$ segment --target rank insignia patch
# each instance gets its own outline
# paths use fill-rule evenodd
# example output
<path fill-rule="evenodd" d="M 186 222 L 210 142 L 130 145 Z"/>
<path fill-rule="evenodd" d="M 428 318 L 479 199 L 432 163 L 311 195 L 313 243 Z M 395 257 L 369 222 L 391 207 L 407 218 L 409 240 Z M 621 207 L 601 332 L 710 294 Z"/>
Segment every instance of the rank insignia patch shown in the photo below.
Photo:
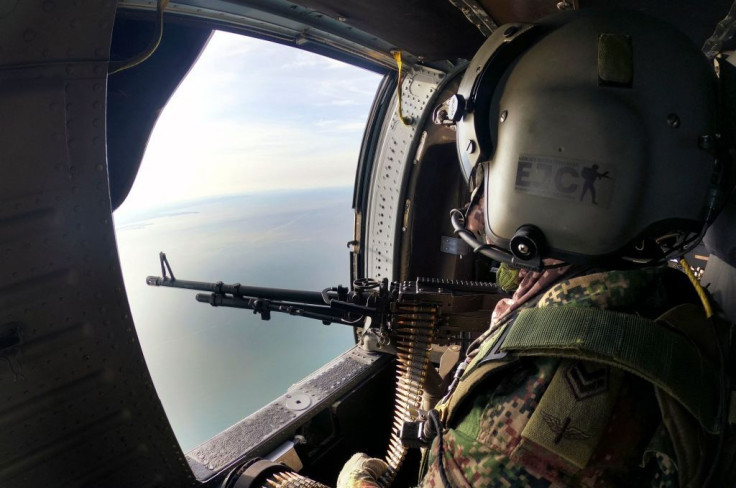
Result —
<path fill-rule="evenodd" d="M 607 392 L 609 388 L 609 379 L 610 367 L 599 365 L 579 361 L 574 363 L 566 369 L 564 376 L 567 383 L 576 399 L 579 401 Z"/>

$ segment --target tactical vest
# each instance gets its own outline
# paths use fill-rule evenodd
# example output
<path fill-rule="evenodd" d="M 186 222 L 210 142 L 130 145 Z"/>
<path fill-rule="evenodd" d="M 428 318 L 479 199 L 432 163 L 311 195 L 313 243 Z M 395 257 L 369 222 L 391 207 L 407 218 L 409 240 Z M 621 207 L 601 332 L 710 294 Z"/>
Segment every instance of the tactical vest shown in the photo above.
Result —
<path fill-rule="evenodd" d="M 709 481 L 710 486 L 736 486 L 736 396 L 731 392 L 729 380 L 734 377 L 733 363 L 721 357 L 730 355 L 730 326 L 715 317 L 712 324 L 704 315 L 701 308 L 692 304 L 684 304 L 671 309 L 655 320 L 612 311 L 574 306 L 562 306 L 523 309 L 514 318 L 498 328 L 484 343 L 460 379 L 453 393 L 437 407 L 445 426 L 451 427 L 457 420 L 458 413 L 477 387 L 524 357 L 556 357 L 612 366 L 616 370 L 629 372 L 649 382 L 654 388 L 664 426 L 671 442 L 671 457 L 676 461 L 679 483 L 683 487 L 701 487 Z M 553 454 L 583 469 L 596 444 L 581 442 L 575 449 L 560 447 L 559 436 L 575 433 L 566 423 L 576 417 L 585 423 L 605 425 L 605 406 L 593 401 L 570 408 L 564 397 L 568 393 L 556 383 L 556 376 L 541 398 L 538 407 L 530 418 L 523 434 Z M 585 389 L 595 388 L 595 378 L 583 378 L 579 393 L 585 396 Z M 716 334 L 723 350 L 723 356 L 719 351 Z M 543 423 L 556 428 L 540 428 Z"/>

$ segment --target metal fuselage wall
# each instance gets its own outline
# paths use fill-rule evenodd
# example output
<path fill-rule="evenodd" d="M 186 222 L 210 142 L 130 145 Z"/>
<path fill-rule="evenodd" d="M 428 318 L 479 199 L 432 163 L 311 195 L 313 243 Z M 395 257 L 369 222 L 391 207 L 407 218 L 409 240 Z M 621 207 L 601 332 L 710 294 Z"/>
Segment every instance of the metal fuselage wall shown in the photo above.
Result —
<path fill-rule="evenodd" d="M 153 388 L 131 318 L 118 259 L 111 212 L 106 155 L 106 85 L 110 42 L 116 7 L 114 0 L 68 2 L 33 0 L 0 2 L 0 271 L 0 437 L 0 486 L 7 488 L 46 486 L 99 486 L 112 487 L 187 486 L 195 483 Z"/>

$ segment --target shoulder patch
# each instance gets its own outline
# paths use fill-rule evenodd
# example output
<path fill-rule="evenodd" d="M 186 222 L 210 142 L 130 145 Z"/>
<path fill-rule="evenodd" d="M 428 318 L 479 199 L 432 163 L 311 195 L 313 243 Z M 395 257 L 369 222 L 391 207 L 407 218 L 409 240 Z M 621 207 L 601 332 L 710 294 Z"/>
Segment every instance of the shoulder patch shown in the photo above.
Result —
<path fill-rule="evenodd" d="M 608 424 L 623 378 L 624 373 L 620 370 L 588 362 L 567 360 L 561 363 L 541 399 L 537 408 L 522 432 L 522 438 L 529 443 L 527 450 L 541 449 L 563 459 L 578 469 L 584 469 L 600 441 Z"/>

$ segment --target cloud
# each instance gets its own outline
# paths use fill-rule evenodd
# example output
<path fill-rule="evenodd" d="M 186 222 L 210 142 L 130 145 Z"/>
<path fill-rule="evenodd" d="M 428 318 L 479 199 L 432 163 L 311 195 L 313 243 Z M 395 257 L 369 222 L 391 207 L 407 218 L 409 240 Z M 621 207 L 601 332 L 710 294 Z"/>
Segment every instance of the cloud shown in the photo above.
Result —
<path fill-rule="evenodd" d="M 146 207 L 199 197 L 267 190 L 352 185 L 364 127 L 380 77 L 374 73 L 297 49 L 218 31 L 165 108 L 155 127 L 133 188 L 124 207 Z"/>
<path fill-rule="evenodd" d="M 316 122 L 316 126 L 322 130 L 328 130 L 333 133 L 338 132 L 347 132 L 354 133 L 359 132 L 362 136 L 365 126 L 365 121 L 363 120 L 330 119 L 328 120 L 321 120 Z"/>

